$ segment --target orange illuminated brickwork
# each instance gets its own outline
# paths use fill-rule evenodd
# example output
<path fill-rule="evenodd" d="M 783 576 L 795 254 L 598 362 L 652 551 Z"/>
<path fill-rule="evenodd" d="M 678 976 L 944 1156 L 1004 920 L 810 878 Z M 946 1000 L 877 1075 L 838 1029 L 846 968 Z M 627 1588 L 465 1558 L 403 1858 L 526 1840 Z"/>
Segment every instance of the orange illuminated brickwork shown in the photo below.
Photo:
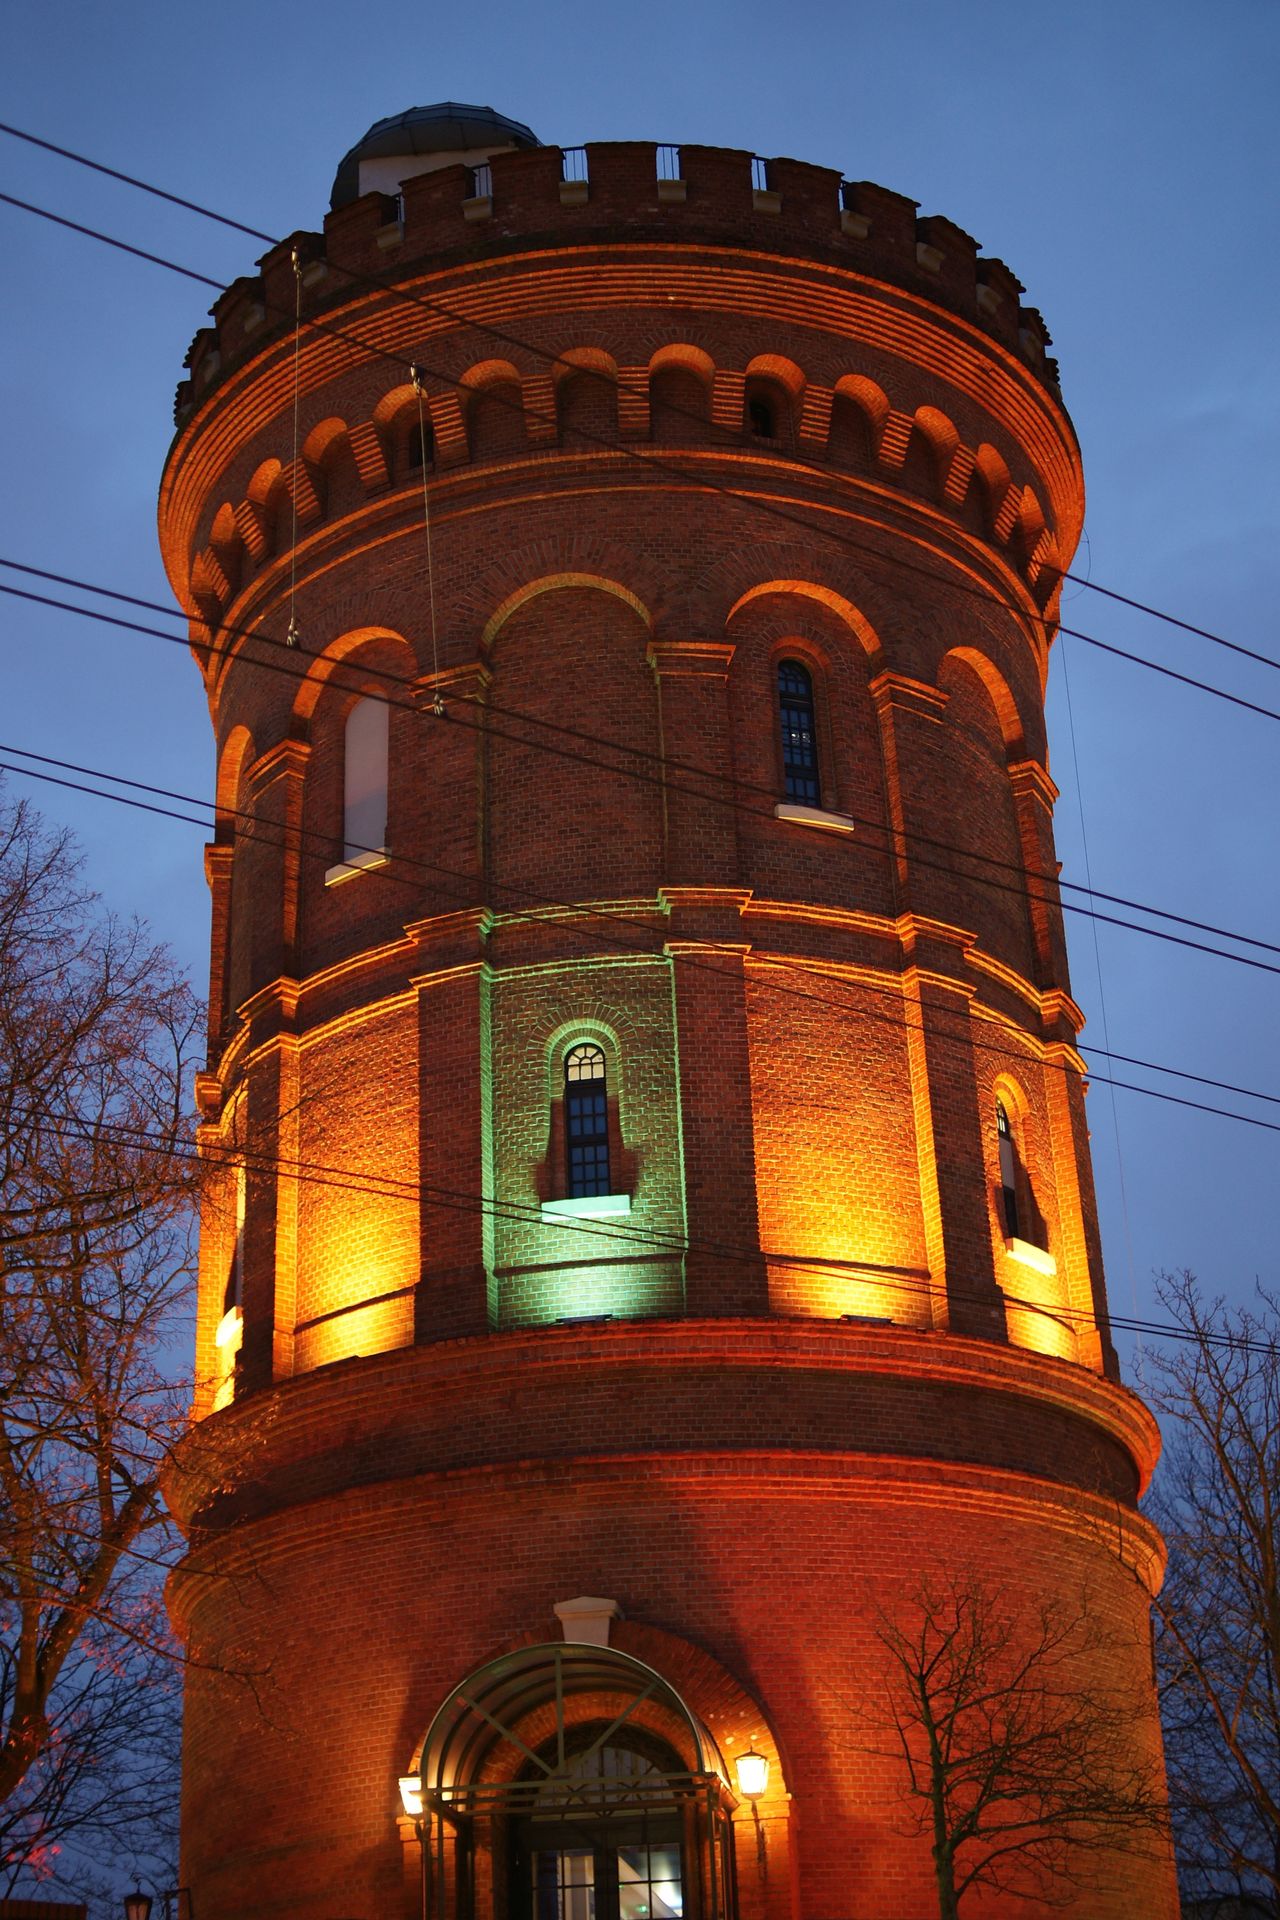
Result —
<path fill-rule="evenodd" d="M 1135 1511 L 1158 1444 L 1152 1420 L 1121 1384 L 1109 1332 L 1056 869 L 1043 700 L 1059 590 L 1084 513 L 1079 455 L 1042 324 L 1007 268 L 899 195 L 816 168 L 709 148 L 607 143 L 565 153 L 482 108 L 387 122 L 349 155 L 324 233 L 298 235 L 225 293 L 192 348 L 161 492 L 161 542 L 209 697 L 218 753 L 208 1069 L 198 1086 L 209 1175 L 197 1336 L 197 1433 L 171 1497 L 192 1541 L 171 1600 L 189 1647 L 182 1878 L 204 1920 L 295 1914 L 322 1920 L 577 1920 L 589 1884 L 600 1920 L 733 1920 L 915 1920 L 932 1909 L 929 1847 L 903 1815 L 901 1770 L 868 1729 L 886 1658 L 874 1628 L 940 1565 L 1024 1599 L 1101 1608 L 1116 1681 L 1134 1692 L 1134 1758 L 1159 1757 L 1145 1625 L 1160 1543 Z M 1103 1858 L 1074 1920 L 1171 1920 L 1177 1908 L 1167 1849 Z M 764 1797 L 740 1791 L 737 1754 L 770 1760 Z M 973 1920 L 1024 1914 L 1016 1898 L 974 1895 Z"/>

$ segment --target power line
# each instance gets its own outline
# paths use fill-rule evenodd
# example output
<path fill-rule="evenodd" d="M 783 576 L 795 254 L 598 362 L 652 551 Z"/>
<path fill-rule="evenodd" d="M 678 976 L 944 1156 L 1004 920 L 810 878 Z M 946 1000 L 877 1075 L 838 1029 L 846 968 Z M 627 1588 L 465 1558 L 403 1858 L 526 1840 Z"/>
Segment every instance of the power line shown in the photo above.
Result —
<path fill-rule="evenodd" d="M 1157 663 L 1148 661 L 1139 656 L 1129 654 L 1120 649 L 1110 647 L 1106 643 L 1097 641 L 1091 636 L 1077 633 L 1076 636 L 1090 643 L 1103 647 L 1103 649 L 1117 654 L 1121 657 L 1132 660 L 1136 663 L 1152 667 L 1157 671 L 1170 673 L 1173 678 L 1179 679 L 1190 685 L 1199 687 L 1204 691 L 1214 693 L 1261 713 L 1266 713 L 1270 717 L 1280 718 L 1280 715 L 1271 715 L 1268 710 L 1255 707 L 1253 703 L 1241 701 L 1235 696 L 1226 693 L 1221 689 L 1209 686 L 1204 683 L 1191 680 L 1186 676 L 1171 673 L 1171 670 L 1160 667 Z M 1177 941 L 1176 936 L 1166 934 L 1157 929 L 1139 927 L 1130 922 L 1114 921 L 1112 923 L 1128 927 L 1134 931 L 1145 932 L 1155 937 L 1175 940 L 1177 944 L 1187 945 L 1196 949 L 1217 954 L 1221 957 L 1234 959 L 1241 963 L 1262 967 L 1264 963 L 1252 961 L 1246 956 L 1223 953 L 1222 950 L 1205 947 L 1201 943 L 1188 941 Z M 164 260 L 161 256 L 142 254 L 141 250 L 129 247 L 126 243 L 114 241 L 111 236 L 102 235 L 95 230 L 85 227 L 73 222 L 59 222 L 89 236 L 103 240 L 108 244 L 119 245 L 124 247 L 126 251 L 134 252 L 161 265 L 171 266 L 175 263 Z M 349 344 L 358 347 L 360 351 L 372 354 L 376 354 L 380 357 L 390 359 L 399 367 L 403 364 L 398 357 L 387 354 L 371 346 L 366 342 L 353 341 L 349 336 L 341 334 L 335 329 L 328 329 L 321 327 L 319 322 L 308 321 L 307 324 L 317 327 L 320 331 L 333 333 L 337 337 L 343 339 Z M 1138 904 L 1138 910 L 1150 912 L 1161 917 L 1182 921 L 1183 924 L 1206 925 L 1203 923 L 1186 921 L 1183 916 L 1170 915 L 1161 909 L 1145 908 Z M 1256 941 L 1250 936 L 1236 936 L 1225 930 L 1211 928 L 1208 930 L 1217 931 L 1225 938 L 1237 938 L 1252 944 L 1265 947 L 1271 943 Z M 72 607 L 63 603 L 65 610 L 79 613 L 87 617 L 105 619 L 109 617 L 93 613 L 91 610 Z M 981 861 L 987 864 L 997 864 L 989 861 L 988 856 L 971 854 L 959 849 L 953 849 L 967 859 Z M 753 504 L 739 493 L 730 489 L 711 489 L 724 492 L 730 497 L 748 504 Z M 13 204 L 22 206 L 26 210 L 45 215 L 46 210 L 31 206 L 30 203 L 13 201 Z M 517 744 L 526 747 L 539 747 L 543 744 L 518 739 Z M 373 284 L 378 285 L 388 291 L 397 292 L 395 288 L 382 281 L 374 281 Z M 146 629 L 137 628 L 135 623 L 130 623 L 115 621 L 110 624 L 135 627 L 138 631 L 149 631 Z M 532 716 L 520 716 L 530 720 L 531 724 L 542 725 L 550 725 Z M 1160 1095 L 1153 1089 L 1135 1089 L 1135 1091 L 1144 1091 L 1156 1097 L 1170 1097 Z M 886 832 L 879 822 L 869 823 L 879 832 Z M 1180 1070 L 1157 1067 L 1153 1070 L 1176 1073 Z M 157 638 L 176 639 L 175 635 L 157 634 Z M 715 797 L 710 795 L 700 793 L 696 797 L 706 800 Z M 1081 911 L 1087 910 L 1071 907 L 1070 903 L 1062 903 L 1068 905 L 1068 910 Z M 800 522 L 805 525 L 808 532 L 816 531 L 806 522 Z M 607 768 L 611 772 L 628 771 L 620 768 Z M 40 596 L 24 595 L 20 597 L 40 599 Z M 587 761 L 586 764 L 602 765 L 605 763 Z M 1089 1052 L 1099 1053 L 1103 1050 L 1089 1048 Z M 1106 920 L 1112 921 L 1112 916 L 1098 916 Z M 626 452 L 634 450 L 623 448 L 614 449 Z M 1062 632 L 1073 632 L 1076 630 L 1063 628 Z M 634 750 L 623 749 L 618 751 L 634 753 Z M 931 578 L 937 580 L 940 576 L 929 574 Z M 213 285 L 220 285 L 220 282 L 208 281 Z M 561 756 L 582 759 L 582 756 Z M 1244 1116 L 1235 1116 L 1227 1115 L 1226 1117 L 1244 1118 Z M 1190 1078 L 1201 1079 L 1201 1076 L 1187 1076 Z M 1180 1102 L 1180 1104 L 1187 1104 L 1194 1105 L 1198 1103 Z M 554 751 L 554 749 L 542 747 L 546 751 Z M 87 588 L 91 591 L 100 591 L 91 587 Z M 10 592 L 19 591 L 14 589 L 5 589 Z M 59 216 L 47 216 L 57 220 Z M 966 876 L 972 879 L 982 876 Z M 1210 1111 L 1223 1111 L 1215 1109 L 1204 1109 Z M 486 731 L 493 732 L 493 728 L 487 728 Z M 1265 970 L 1272 971 L 1277 969 L 1266 968 Z M 1272 1096 L 1258 1096 L 1266 1099 Z M 906 837 L 920 838 L 920 836 L 908 836 Z M 1050 901 L 1051 906 L 1058 902 Z M 794 518 L 794 516 L 784 516 L 788 518 Z M 697 773 L 697 769 L 689 769 Z M 1098 1079 L 1103 1076 L 1093 1076 Z M 513 736 L 499 736 L 509 738 Z M 930 864 L 923 861 L 921 864 Z M 995 884 L 990 881 L 986 884 Z M 638 778 L 642 776 L 632 775 Z M 409 296 L 398 296 L 405 298 Z M 100 590 L 109 592 L 111 590 Z M 157 630 L 148 630 L 154 632 Z"/>
<path fill-rule="evenodd" d="M 179 195 L 88 156 L 5 123 L 0 123 L 0 132 L 76 164 L 274 248 L 285 244 L 280 238 L 221 213 L 204 204 Z M 392 294 L 401 301 L 441 315 L 459 324 L 472 327 L 553 364 L 557 356 L 511 333 L 457 312 L 438 298 L 410 295 L 394 279 L 330 262 L 334 270 L 353 284 Z M 1124 606 L 1279 671 L 1280 660 L 1241 645 L 1209 629 L 1190 622 L 1087 577 L 1064 569 L 1060 577 Z M 63 221 L 77 231 L 131 251 L 139 251 L 94 230 Z M 45 211 L 26 202 L 10 202 L 36 214 Z M 796 463 L 819 472 L 828 471 L 796 456 Z M 139 255 L 160 265 L 172 264 L 153 254 Z M 225 291 L 223 283 L 192 274 L 196 278 Z M 614 450 L 628 451 L 620 442 Z"/>
<path fill-rule="evenodd" d="M 607 927 L 632 926 L 651 943 L 656 935 L 653 924 L 585 902 L 574 903 L 507 885 L 498 891 L 539 904 L 523 911 L 514 908 L 501 910 L 511 919 L 544 922 L 548 909 L 603 921 Z M 0 769 L 209 830 L 210 822 L 122 794 L 107 792 L 60 776 L 0 761 Z M 901 1017 L 877 1014 L 845 1000 L 765 979 L 763 984 L 768 990 L 855 1016 L 858 1020 L 889 1027 L 899 1033 L 926 1032 L 922 1024 L 908 1019 L 904 1010 Z M 1090 1071 L 1089 1078 L 1099 1084 L 1136 1092 L 1159 1101 L 1280 1133 L 1280 1124 Z M 395 884 L 415 888 L 415 882 L 399 869 L 415 867 L 434 876 L 460 881 L 474 890 L 476 878 L 416 856 L 391 856 L 384 867 L 370 870 Z M 214 811 L 215 803 L 56 760 L 49 756 L 30 755 L 43 762 L 146 791 L 151 794 Z M 981 1041 L 968 1028 L 938 1028 L 938 1038 L 1026 1066 L 1026 1057 L 1010 1046 Z M 314 839 L 329 847 L 328 836 L 303 828 L 285 829 L 278 835 L 262 832 L 262 824 L 247 815 L 235 813 L 234 818 L 247 820 L 256 838 L 268 845 L 287 847 L 291 839 Z M 652 945 L 638 946 L 596 929 L 594 936 L 600 943 L 631 956 L 657 957 Z M 1278 1097 L 1192 1075 L 1184 1076 L 1247 1097 L 1280 1104 Z M 686 954 L 677 954 L 678 964 L 724 978 L 728 970 Z M 784 956 L 765 954 L 767 966 L 806 974 L 816 970 Z M 858 991 L 902 1002 L 899 991 L 864 981 L 858 983 Z M 1042 1071 L 1073 1072 L 1065 1063 L 1044 1059 L 1034 1062 Z M 1140 1067 L 1182 1078 L 1180 1070 L 1133 1059 Z M 474 894 L 445 886 L 442 891 L 474 904 Z M 570 927 L 572 936 L 586 939 L 585 930 Z M 1096 1057 L 1107 1057 L 1105 1049 L 1089 1048 Z M 1024 1036 L 1034 1049 L 1040 1044 L 1029 1034 Z"/>
<path fill-rule="evenodd" d="M 862 554 L 873 553 L 877 560 L 929 580 L 932 584 L 989 604 L 991 596 L 988 591 L 912 563 L 899 554 L 885 553 L 756 495 L 702 478 L 697 484 L 701 490 L 719 495 L 784 524 L 801 528 L 810 538 L 817 537 Z M 1032 621 L 1050 640 L 1054 632 L 1064 633 L 1100 650 L 1262 717 L 1280 721 L 1280 712 L 1106 642 L 1029 607 L 1005 601 L 1014 618 Z M 341 268 L 346 277 L 365 282 L 405 303 L 453 319 L 455 323 L 490 335 L 532 355 L 555 362 L 556 356 L 471 316 L 459 315 L 439 302 L 407 294 L 390 281 Z M 0 200 L 105 244 L 225 292 L 223 283 L 90 227 L 64 218 L 36 205 L 0 193 Z M 447 385 L 461 389 L 461 378 L 423 361 L 420 355 L 412 361 L 311 316 L 303 316 L 302 324 L 323 337 L 335 339 L 365 355 L 388 362 L 404 373 L 426 372 Z M 673 474 L 687 481 L 687 469 L 634 446 L 580 429 L 581 437 L 625 458 L 641 462 L 648 470 Z M 829 480 L 833 469 L 808 460 L 791 450 L 781 456 L 788 467 Z M 1250 652 L 1204 629 L 1208 637 L 1236 652 Z M 508 403 L 499 395 L 501 403 L 526 416 L 523 400 Z M 1261 654 L 1251 656 L 1265 664 L 1280 665 Z M 813 502 L 812 512 L 818 514 L 831 510 Z M 1079 576 L 1069 576 L 1083 585 L 1093 585 Z M 688 415 L 705 426 L 702 416 Z M 740 439 L 740 444 L 751 448 L 753 444 Z"/>
<path fill-rule="evenodd" d="M 646 749 L 613 744 L 597 736 L 494 701 L 453 694 L 448 713 L 454 722 L 533 751 L 546 753 L 709 804 L 737 808 L 736 793 L 759 793 L 770 802 L 767 808 L 739 808 L 772 822 L 774 791 L 737 778 L 708 773 L 689 762 L 667 759 Z M 896 828 L 863 815 L 847 814 L 847 819 L 879 836 L 884 844 L 874 850 L 890 854 L 896 840 L 1016 876 L 1008 883 L 982 872 L 959 874 L 953 864 L 912 853 L 916 865 L 1042 905 L 1270 973 L 1280 973 L 1279 966 L 1059 898 L 1061 888 L 1279 955 L 1280 945 L 1164 909 L 1038 873 L 979 851 L 961 848 L 911 828 Z M 0 593 L 191 649 L 192 643 L 183 636 L 0 582 Z M 618 753 L 618 764 L 502 731 L 488 723 L 492 713 Z M 239 629 L 248 638 L 279 651 L 287 665 L 267 660 L 248 661 L 257 668 L 282 672 L 299 682 L 307 676 L 303 662 L 323 661 L 325 654 L 290 644 L 251 629 Z M 153 602 L 1 558 L 0 566 L 178 617 Z M 368 681 L 381 681 L 412 694 L 417 686 L 412 677 L 338 661 L 334 669 L 356 677 L 338 685 L 367 693 Z M 368 693 L 391 707 L 422 714 L 424 710 L 384 695 Z M 671 779 L 672 768 L 708 784 L 691 788 Z M 647 775 L 623 761 L 645 761 L 659 769 L 658 775 Z M 486 718 L 481 722 L 463 719 L 460 709 L 468 706 Z M 1030 881 L 1044 881 L 1052 891 L 1034 892 Z"/>
<path fill-rule="evenodd" d="M 41 1113 L 56 1134 L 93 1140 L 95 1133 L 116 1134 L 182 1162 L 198 1165 L 210 1160 L 232 1168 L 243 1164 L 247 1171 L 268 1171 L 309 1184 L 385 1199 L 421 1200 L 424 1196 L 441 1210 L 484 1215 L 519 1225 L 542 1224 L 541 1205 L 499 1201 L 466 1191 L 394 1176 L 370 1175 L 238 1142 L 181 1143 L 166 1134 L 127 1123 L 96 1119 L 91 1126 L 73 1115 Z M 830 1279 L 831 1264 L 813 1257 L 692 1238 L 687 1234 L 573 1219 L 561 1230 L 616 1242 L 645 1244 L 673 1254 L 698 1253 L 737 1264 L 765 1262 Z M 862 1275 L 852 1271 L 842 1277 L 856 1284 L 888 1284 L 896 1291 L 935 1300 L 990 1305 L 990 1296 L 937 1286 L 917 1275 Z M 1092 1313 L 1065 1304 L 1051 1309 L 1007 1292 L 996 1281 L 1000 1299 L 1008 1305 L 1040 1314 L 1074 1332 L 1100 1325 Z M 1199 1338 L 1174 1324 L 1109 1314 L 1105 1324 L 1128 1331 L 1186 1340 Z M 1269 1354 L 1269 1345 L 1232 1335 L 1206 1335 L 1214 1344 Z M 7 1244 L 21 1244 L 26 1236 L 7 1236 Z M 411 1282 L 397 1292 L 410 1293 L 418 1283 Z M 821 1320 L 822 1316 L 793 1316 L 799 1319 Z M 921 1331 L 900 1322 L 905 1331 Z M 354 1311 L 368 1302 L 354 1302 Z"/>

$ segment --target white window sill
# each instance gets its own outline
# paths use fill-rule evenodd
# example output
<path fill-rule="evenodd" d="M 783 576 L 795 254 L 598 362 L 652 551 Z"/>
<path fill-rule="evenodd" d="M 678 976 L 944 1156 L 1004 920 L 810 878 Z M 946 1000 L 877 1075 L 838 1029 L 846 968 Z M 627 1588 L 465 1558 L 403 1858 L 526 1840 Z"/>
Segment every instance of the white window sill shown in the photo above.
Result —
<path fill-rule="evenodd" d="M 852 816 L 823 809 L 790 802 L 777 802 L 774 809 L 775 818 L 794 823 L 808 825 L 827 830 L 844 833 L 854 833 L 856 823 Z"/>
<path fill-rule="evenodd" d="M 355 856 L 350 860 L 345 860 L 327 869 L 324 876 L 325 887 L 335 886 L 361 872 L 385 866 L 390 857 L 386 850 L 369 849 Z"/>
<path fill-rule="evenodd" d="M 626 1193 L 571 1198 L 542 1202 L 541 1213 L 543 1221 L 564 1223 L 575 1218 L 602 1219 L 627 1217 L 631 1210 L 631 1196 Z"/>
<path fill-rule="evenodd" d="M 1054 1256 L 1049 1252 L 1019 1238 L 1005 1237 L 1005 1248 L 1009 1257 L 1047 1277 L 1056 1277 L 1057 1265 Z"/>

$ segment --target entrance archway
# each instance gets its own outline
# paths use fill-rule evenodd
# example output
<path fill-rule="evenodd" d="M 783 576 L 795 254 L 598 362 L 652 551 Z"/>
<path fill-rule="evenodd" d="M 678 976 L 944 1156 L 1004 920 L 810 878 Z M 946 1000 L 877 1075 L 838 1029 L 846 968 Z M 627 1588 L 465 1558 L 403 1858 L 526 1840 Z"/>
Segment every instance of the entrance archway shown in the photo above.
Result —
<path fill-rule="evenodd" d="M 650 1666 L 613 1648 L 558 1642 L 523 1649 L 490 1662 L 453 1690 L 431 1722 L 418 1758 L 424 1909 L 436 1920 L 734 1920 L 735 1886 L 731 1813 L 738 1803 L 715 1740 L 671 1685 Z"/>

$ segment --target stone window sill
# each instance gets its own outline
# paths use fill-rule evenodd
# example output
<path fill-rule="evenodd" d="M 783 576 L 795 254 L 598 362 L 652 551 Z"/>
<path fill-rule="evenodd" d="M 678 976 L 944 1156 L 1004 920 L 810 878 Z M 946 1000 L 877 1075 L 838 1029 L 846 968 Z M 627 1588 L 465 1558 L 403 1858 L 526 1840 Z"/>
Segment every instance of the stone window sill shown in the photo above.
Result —
<path fill-rule="evenodd" d="M 1057 1272 L 1056 1260 L 1050 1252 L 1016 1237 L 1005 1237 L 1005 1251 L 1011 1259 L 1047 1277 L 1055 1277 Z"/>
<path fill-rule="evenodd" d="M 567 1224 L 575 1218 L 596 1219 L 622 1218 L 630 1215 L 632 1197 L 628 1194 L 610 1194 L 542 1201 L 541 1215 L 544 1222 Z"/>
<path fill-rule="evenodd" d="M 336 886 L 359 873 L 387 865 L 390 857 L 385 849 L 369 849 L 348 860 L 344 860 L 326 870 L 323 883 L 327 887 Z"/>
<path fill-rule="evenodd" d="M 777 819 L 797 824 L 808 825 L 834 832 L 853 833 L 856 825 L 853 817 L 837 812 L 790 802 L 777 802 L 773 811 Z"/>

